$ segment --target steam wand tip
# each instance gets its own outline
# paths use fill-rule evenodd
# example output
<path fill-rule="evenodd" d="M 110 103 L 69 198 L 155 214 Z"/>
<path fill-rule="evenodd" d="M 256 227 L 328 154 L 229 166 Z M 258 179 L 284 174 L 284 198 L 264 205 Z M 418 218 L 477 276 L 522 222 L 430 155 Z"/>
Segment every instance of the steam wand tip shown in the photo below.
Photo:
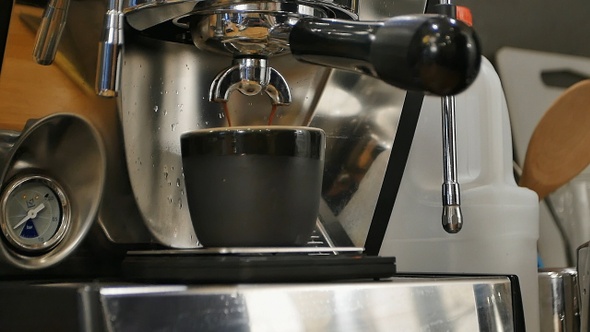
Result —
<path fill-rule="evenodd" d="M 463 219 L 460 205 L 443 205 L 442 220 L 442 224 L 445 231 L 450 234 L 454 234 L 459 232 L 462 228 L 463 223 Z"/>

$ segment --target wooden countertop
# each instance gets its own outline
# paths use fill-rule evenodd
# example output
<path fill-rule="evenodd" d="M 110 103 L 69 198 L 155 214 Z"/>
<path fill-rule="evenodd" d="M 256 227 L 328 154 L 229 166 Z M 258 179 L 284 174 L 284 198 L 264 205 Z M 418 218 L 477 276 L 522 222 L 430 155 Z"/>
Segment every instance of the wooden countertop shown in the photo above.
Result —
<path fill-rule="evenodd" d="M 115 107 L 115 100 L 102 98 L 95 95 L 89 85 L 85 84 L 69 61 L 60 53 L 53 65 L 43 66 L 36 64 L 32 57 L 35 33 L 31 27 L 27 26 L 21 17 L 24 15 L 40 17 L 43 9 L 19 5 L 15 5 L 11 19 L 8 38 L 2 70 L 0 74 L 0 129 L 9 129 L 20 130 L 28 119 L 41 117 L 53 113 L 64 112 L 80 114 L 91 119 L 96 117 L 106 110 L 111 112 Z"/>

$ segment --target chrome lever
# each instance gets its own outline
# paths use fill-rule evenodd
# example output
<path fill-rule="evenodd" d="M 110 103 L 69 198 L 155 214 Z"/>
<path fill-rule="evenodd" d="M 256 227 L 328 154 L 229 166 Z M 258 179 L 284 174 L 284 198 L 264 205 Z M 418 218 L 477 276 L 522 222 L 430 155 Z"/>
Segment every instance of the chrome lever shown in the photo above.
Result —
<path fill-rule="evenodd" d="M 38 64 L 45 65 L 51 65 L 55 59 L 57 53 L 57 49 L 66 23 L 70 0 L 50 0 L 45 10 L 36 36 L 33 54 L 35 60 Z"/>
<path fill-rule="evenodd" d="M 102 38 L 99 43 L 95 88 L 98 95 L 106 97 L 113 97 L 117 96 L 119 88 L 119 74 L 121 70 L 121 62 L 120 58 L 123 45 L 123 14 L 120 0 L 109 0 L 106 13 L 104 17 Z"/>

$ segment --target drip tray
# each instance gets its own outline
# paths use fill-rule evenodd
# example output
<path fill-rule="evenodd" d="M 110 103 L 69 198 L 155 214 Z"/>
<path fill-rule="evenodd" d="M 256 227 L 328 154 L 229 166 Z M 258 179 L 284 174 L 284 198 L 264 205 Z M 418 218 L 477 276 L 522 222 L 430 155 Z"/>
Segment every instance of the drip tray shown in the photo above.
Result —
<path fill-rule="evenodd" d="M 350 254 L 363 254 L 364 248 L 358 247 L 306 247 L 238 247 L 216 248 L 183 249 L 173 250 L 157 250 L 135 251 L 130 251 L 129 255 L 135 256 L 166 255 L 177 255 L 184 256 L 188 255 L 192 256 L 213 255 L 280 255 L 286 254 L 295 255 L 299 254 L 304 255 L 327 255 Z"/>
<path fill-rule="evenodd" d="M 199 250 L 189 250 L 130 252 L 122 262 L 122 271 L 124 279 L 129 281 L 152 282 L 223 283 L 295 282 L 309 282 L 388 278 L 394 276 L 396 271 L 395 257 L 367 256 L 353 253 L 334 255 L 310 255 L 308 250 L 287 251 L 294 248 L 258 248 L 212 248 Z M 331 253 L 337 248 L 330 248 Z"/>

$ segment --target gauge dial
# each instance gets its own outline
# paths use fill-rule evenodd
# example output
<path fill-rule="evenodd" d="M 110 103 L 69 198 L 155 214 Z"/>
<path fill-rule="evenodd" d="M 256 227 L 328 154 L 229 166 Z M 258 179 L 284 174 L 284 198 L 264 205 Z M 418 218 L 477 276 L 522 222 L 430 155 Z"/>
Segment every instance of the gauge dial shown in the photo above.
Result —
<path fill-rule="evenodd" d="M 57 182 L 45 176 L 34 175 L 19 178 L 10 183 L 5 189 L 0 199 L 2 210 L 0 225 L 4 236 L 17 250 L 29 253 L 34 253 L 51 249 L 63 239 L 70 225 L 70 211 L 67 196 Z"/>

